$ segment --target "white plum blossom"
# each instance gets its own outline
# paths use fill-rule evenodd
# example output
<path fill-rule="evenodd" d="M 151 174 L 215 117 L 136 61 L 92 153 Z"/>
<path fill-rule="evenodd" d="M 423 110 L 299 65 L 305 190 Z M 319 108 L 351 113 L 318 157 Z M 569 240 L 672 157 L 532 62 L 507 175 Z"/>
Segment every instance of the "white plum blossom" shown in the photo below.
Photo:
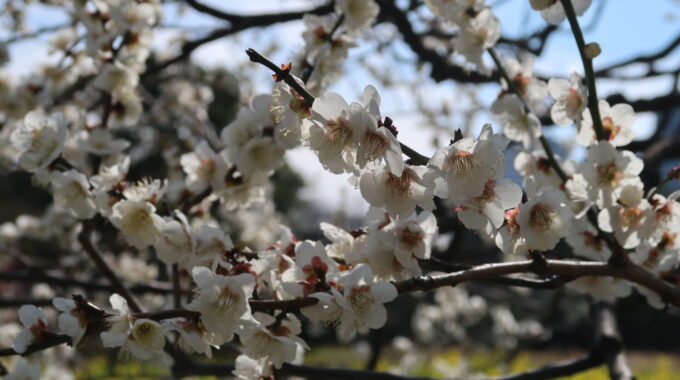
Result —
<path fill-rule="evenodd" d="M 476 230 L 481 229 L 491 230 L 495 231 L 501 227 L 505 219 L 505 210 L 517 207 L 521 200 L 522 196 L 522 191 L 519 185 L 515 184 L 509 179 L 504 178 L 499 180 L 491 179 L 486 183 L 482 194 L 475 197 L 470 197 L 462 202 L 458 203 L 456 207 L 458 218 L 467 228 Z"/>
<path fill-rule="evenodd" d="M 135 201 L 145 201 L 152 204 L 156 204 L 157 201 L 161 199 L 167 190 L 169 181 L 165 180 L 146 178 L 133 183 L 125 188 L 122 193 L 125 199 Z"/>
<path fill-rule="evenodd" d="M 176 209 L 175 218 L 165 220 L 159 231 L 159 237 L 155 243 L 154 246 L 160 260 L 168 264 L 180 263 L 185 264 L 195 252 L 197 241 L 185 215 Z"/>
<path fill-rule="evenodd" d="M 99 169 L 99 173 L 90 178 L 90 182 L 93 188 L 93 192 L 96 204 L 100 212 L 107 217 L 111 214 L 113 205 L 120 199 L 111 196 L 110 192 L 114 190 L 121 190 L 130 165 L 130 158 L 126 156 L 119 161 L 108 165 L 101 165 Z"/>
<path fill-rule="evenodd" d="M 117 139 L 113 137 L 111 131 L 106 128 L 95 128 L 81 131 L 76 135 L 76 139 L 85 151 L 91 153 L 102 156 L 107 155 L 120 153 L 129 147 L 130 142 L 124 139 Z"/>
<path fill-rule="evenodd" d="M 533 60 L 530 56 L 526 56 L 521 62 L 515 59 L 508 59 L 503 62 L 504 68 L 512 82 L 514 88 L 522 98 L 526 100 L 533 112 L 541 113 L 544 107 L 543 102 L 548 95 L 547 84 L 543 81 L 533 77 Z M 491 107 L 492 112 L 497 113 L 501 113 L 497 108 L 497 102 L 507 97 L 517 97 L 517 95 L 511 92 L 509 84 L 503 79 L 503 89 L 494 103 Z"/>
<path fill-rule="evenodd" d="M 395 220 L 388 219 L 386 223 L 378 226 L 375 230 L 370 231 L 366 238 L 365 244 L 366 248 L 366 257 L 371 268 L 376 277 L 382 279 L 404 279 L 423 274 L 419 265 L 418 259 L 430 259 L 431 246 L 437 232 L 436 218 L 430 211 L 424 211 L 419 215 L 413 214 L 407 218 L 402 218 Z"/>
<path fill-rule="evenodd" d="M 215 334 L 208 331 L 199 323 L 181 318 L 172 318 L 174 319 L 164 320 L 162 324 L 167 331 L 175 331 L 179 333 L 178 345 L 186 352 L 194 352 L 202 354 L 209 358 L 212 358 L 212 348 L 219 348 L 218 344 L 222 342 L 219 334 Z"/>
<path fill-rule="evenodd" d="M 141 319 L 135 319 L 131 326 L 130 335 L 123 347 L 136 357 L 143 360 L 148 360 L 160 354 L 165 345 L 166 338 L 165 335 L 166 329 L 160 323 L 150 319 L 139 318 Z"/>
<path fill-rule="evenodd" d="M 598 224 L 601 229 L 606 232 L 613 232 L 617 240 L 624 249 L 636 248 L 641 242 L 645 238 L 649 235 L 649 220 L 651 216 L 651 206 L 647 200 L 643 198 L 643 192 L 642 188 L 634 185 L 628 185 L 623 188 L 615 204 L 603 208 L 598 215 Z"/>
<path fill-rule="evenodd" d="M 142 360 L 147 360 L 157 357 L 162 356 L 162 350 L 165 344 L 165 328 L 159 323 L 153 320 L 144 318 L 134 318 L 129 312 L 127 302 L 124 298 L 117 294 L 113 294 L 109 299 L 112 307 L 119 313 L 107 318 L 109 329 L 100 334 L 104 346 L 112 348 L 117 347 L 122 347 L 123 352 L 127 352 Z"/>
<path fill-rule="evenodd" d="M 25 115 L 23 122 L 13 132 L 10 137 L 12 146 L 21 153 L 18 159 L 18 166 L 27 171 L 34 172 L 45 168 L 58 158 L 63 150 L 68 133 L 67 128 L 67 121 L 63 114 L 59 113 L 47 115 L 40 111 L 32 111 Z"/>
<path fill-rule="evenodd" d="M 530 179 L 535 183 L 543 184 L 547 186 L 559 187 L 562 183 L 562 180 L 551 166 L 550 161 L 542 150 L 535 150 L 530 152 L 526 151 L 520 151 L 515 158 L 514 163 L 514 167 L 525 179 L 525 183 Z M 555 159 L 566 172 L 571 162 L 561 160 L 559 156 L 555 155 Z"/>
<path fill-rule="evenodd" d="M 227 235 L 219 228 L 203 224 L 199 230 L 194 233 L 195 243 L 195 257 L 193 257 L 191 264 L 197 266 L 207 265 L 212 267 L 219 263 L 224 254 L 234 248 L 231 238 Z"/>
<path fill-rule="evenodd" d="M 60 330 L 71 337 L 74 346 L 80 342 L 86 332 L 88 320 L 87 315 L 83 309 L 73 300 L 59 297 L 55 297 L 53 300 L 54 307 L 61 312 L 58 318 L 58 326 Z"/>
<path fill-rule="evenodd" d="M 201 141 L 192 152 L 182 155 L 180 161 L 183 170 L 186 175 L 187 189 L 194 193 L 199 193 L 215 183 L 219 184 L 224 178 L 227 172 L 227 168 L 221 156 L 215 153 L 210 147 L 206 141 Z"/>
<path fill-rule="evenodd" d="M 241 174 L 246 178 L 260 181 L 266 178 L 283 163 L 282 157 L 286 149 L 292 146 L 290 139 L 286 135 L 286 126 L 280 123 L 277 118 L 278 114 L 276 104 L 272 95 L 258 95 L 253 98 L 250 107 L 241 107 L 235 120 L 222 130 L 221 137 L 226 146 L 225 151 L 228 163 L 233 163 Z"/>
<path fill-rule="evenodd" d="M 245 273 L 234 276 L 225 276 L 217 274 L 205 267 L 193 267 L 192 276 L 198 288 L 197 296 L 185 307 L 189 310 L 201 312 L 201 321 L 208 331 L 221 335 L 223 341 L 230 341 L 242 320 L 251 319 L 251 312 L 248 300 L 252 295 L 255 285 L 255 277 L 249 273 Z"/>
<path fill-rule="evenodd" d="M 560 0 L 530 0 L 531 5 L 534 10 L 541 11 L 541 15 L 546 22 L 556 25 L 561 23 L 566 17 L 565 11 Z M 583 15 L 590 5 L 593 0 L 570 0 L 574 8 L 576 15 L 579 16 Z"/>
<path fill-rule="evenodd" d="M 526 111 L 524 105 L 516 95 L 505 95 L 495 101 L 491 111 L 498 114 L 503 124 L 503 135 L 512 141 L 522 142 L 525 149 L 530 148 L 538 138 L 542 135 L 541 124 L 537 116 L 532 113 Z"/>
<path fill-rule="evenodd" d="M 611 301 L 628 296 L 632 292 L 632 287 L 628 281 L 619 278 L 603 276 L 584 276 L 567 283 L 567 287 L 579 293 L 587 294 L 596 299 L 608 301 Z"/>
<path fill-rule="evenodd" d="M 486 2 L 483 0 L 427 0 L 426 3 L 429 9 L 434 13 L 445 18 L 446 19 L 455 23 L 461 22 L 465 16 L 465 11 L 470 9 L 473 10 L 483 7 Z"/>
<path fill-rule="evenodd" d="M 338 0 L 336 3 L 336 10 L 345 16 L 344 24 L 350 34 L 357 34 L 359 33 L 371 25 L 375 20 L 380 10 L 378 4 L 373 0 Z"/>
<path fill-rule="evenodd" d="M 305 121 L 309 130 L 309 147 L 315 152 L 324 168 L 336 174 L 340 174 L 344 172 L 356 173 L 358 169 L 355 162 L 358 146 L 366 130 L 377 124 L 378 120 L 361 105 L 357 103 L 347 104 L 341 96 L 335 93 L 328 93 L 316 99 L 312 107 L 312 116 Z"/>
<path fill-rule="evenodd" d="M 405 165 L 399 177 L 384 168 L 379 168 L 373 171 L 368 171 L 362 174 L 359 183 L 362 196 L 374 207 L 383 207 L 391 216 L 403 218 L 407 217 L 415 211 L 416 205 L 428 211 L 434 208 L 434 196 L 435 186 L 433 173 L 426 167 Z"/>
<path fill-rule="evenodd" d="M 443 198 L 462 199 L 479 196 L 483 193 L 486 182 L 501 175 L 504 168 L 503 151 L 510 141 L 499 135 L 493 133 L 490 125 L 485 125 L 477 141 L 470 137 L 466 137 L 436 152 L 430 161 L 429 166 L 441 177 L 445 180 L 445 185 L 437 188 L 435 194 Z"/>
<path fill-rule="evenodd" d="M 338 227 L 329 223 L 324 222 L 320 223 L 320 228 L 324 235 L 331 243 L 325 246 L 326 252 L 331 258 L 343 260 L 350 264 L 356 264 L 361 262 L 361 251 L 364 246 L 365 238 L 365 234 L 361 233 L 356 234 L 357 236 Z"/>
<path fill-rule="evenodd" d="M 558 241 L 569 233 L 571 227 L 573 215 L 572 211 L 566 203 L 566 199 L 564 195 L 561 191 L 554 189 L 550 189 L 533 198 L 519 207 L 519 214 L 516 219 L 521 234 L 525 240 L 525 247 L 530 250 L 542 251 L 546 251 L 554 248 Z"/>
<path fill-rule="evenodd" d="M 71 212 L 77 217 L 81 219 L 88 219 L 94 216 L 97 211 L 97 206 L 95 202 L 94 197 L 90 189 L 90 185 L 86 176 L 74 169 L 63 172 L 54 172 L 51 176 L 51 180 L 55 203 L 61 207 Z"/>
<path fill-rule="evenodd" d="M 389 282 L 374 282 L 371 268 L 365 264 L 359 264 L 341 279 L 343 290 L 342 294 L 335 292 L 335 301 L 342 309 L 342 313 L 338 322 L 338 332 L 342 338 L 350 338 L 357 330 L 362 333 L 367 332 L 369 328 L 374 329 L 380 328 L 386 323 L 387 313 L 383 304 L 392 301 L 397 295 L 397 288 Z"/>
<path fill-rule="evenodd" d="M 259 312 L 253 314 L 253 319 L 245 322 L 238 333 L 244 345 L 244 353 L 248 356 L 254 359 L 265 359 L 273 364 L 274 368 L 281 368 L 284 362 L 291 362 L 295 360 L 300 349 L 309 349 L 305 342 L 297 336 L 301 331 L 300 321 L 293 314 L 287 314 L 285 318 L 277 322 L 277 319 L 270 315 Z"/>
<path fill-rule="evenodd" d="M 311 115 L 311 105 L 299 93 L 283 82 L 278 82 L 277 86 L 274 90 L 272 112 L 275 112 L 279 127 L 275 128 L 276 139 L 283 148 L 293 148 L 297 146 L 304 140 L 308 138 L 302 129 L 302 122 Z"/>
<path fill-rule="evenodd" d="M 112 209 L 112 213 L 109 218 L 112 224 L 121 231 L 127 242 L 140 249 L 145 248 L 156 243 L 160 236 L 160 232 L 164 224 L 163 218 L 156 214 L 156 210 L 154 205 L 148 202 L 141 200 L 129 200 L 125 199 L 115 204 Z"/>
<path fill-rule="evenodd" d="M 104 347 L 118 347 L 122 346 L 129 335 L 131 324 L 131 318 L 126 300 L 121 296 L 114 293 L 109 297 L 109 301 L 112 307 L 117 313 L 107 318 L 108 329 L 100 334 Z"/>
<path fill-rule="evenodd" d="M 35 364 L 29 363 L 26 359 L 20 358 L 16 363 L 14 367 L 11 372 L 4 377 L 5 380 L 39 380 L 40 376 L 41 368 L 39 364 Z"/>
<path fill-rule="evenodd" d="M 272 368 L 266 358 L 257 360 L 251 358 L 246 355 L 239 355 L 235 361 L 235 370 L 231 373 L 239 379 L 250 380 L 258 380 L 272 377 Z"/>
<path fill-rule="evenodd" d="M 598 104 L 601 121 L 605 137 L 613 145 L 617 147 L 629 144 L 634 139 L 634 133 L 631 127 L 635 119 L 635 114 L 633 109 L 630 105 L 623 103 L 610 106 L 606 100 L 601 100 Z M 583 120 L 578 134 L 575 140 L 580 144 L 586 146 L 590 146 L 596 139 L 592 118 L 590 110 L 586 109 L 583 116 Z"/>
<path fill-rule="evenodd" d="M 456 52 L 464 56 L 467 61 L 476 65 L 478 71 L 488 74 L 489 70 L 484 63 L 482 57 L 486 50 L 494 46 L 500 37 L 500 25 L 499 21 L 490 8 L 484 8 L 480 10 L 472 10 L 472 15 L 463 18 L 458 25 L 460 29 L 458 34 L 452 41 Z"/>
<path fill-rule="evenodd" d="M 47 322 L 45 314 L 42 309 L 33 305 L 24 305 L 19 309 L 18 314 L 19 320 L 24 327 L 14 340 L 12 347 L 17 353 L 24 353 L 29 345 L 40 341 L 49 331 L 47 326 Z"/>
<path fill-rule="evenodd" d="M 582 85 L 580 75 L 573 73 L 568 81 L 564 79 L 552 78 L 548 83 L 548 90 L 551 97 L 555 99 L 555 103 L 551 106 L 551 117 L 554 123 L 561 126 L 568 125 L 575 122 L 579 125 L 582 118 L 582 114 L 587 105 L 586 88 Z"/>
<path fill-rule="evenodd" d="M 314 292 L 327 290 L 319 287 L 328 287 L 328 281 L 332 282 L 338 270 L 337 264 L 328 256 L 324 247 L 320 242 L 304 241 L 296 244 L 295 249 L 295 265 L 283 272 L 282 277 L 283 285 L 287 292 L 295 296 L 306 296 Z"/>
<path fill-rule="evenodd" d="M 594 199 L 598 207 L 603 207 L 613 205 L 625 186 L 630 185 L 641 187 L 641 181 L 639 175 L 643 168 L 643 164 L 642 160 L 629 151 L 617 151 L 611 143 L 607 141 L 599 141 L 592 144 L 588 151 L 588 158 L 582 170 L 583 176 L 587 182 L 590 199 Z"/>
<path fill-rule="evenodd" d="M 566 241 L 573 249 L 574 253 L 578 256 L 598 261 L 606 261 L 611 257 L 611 252 L 604 239 L 598 236 L 598 232 L 595 227 L 590 224 L 586 217 L 579 219 L 575 219 L 572 224 L 572 229 L 566 237 Z"/>
<path fill-rule="evenodd" d="M 302 35 L 305 42 L 305 56 L 310 60 L 318 64 L 320 60 L 335 62 L 341 62 L 346 59 L 348 52 L 348 48 L 355 46 L 351 38 L 344 34 L 334 34 L 332 41 L 329 41 L 330 32 L 332 31 L 338 20 L 338 15 L 334 13 L 330 14 L 324 15 L 305 14 L 303 17 L 303 22 L 306 28 Z"/>
<path fill-rule="evenodd" d="M 401 148 L 399 142 L 391 130 L 385 127 L 381 127 L 377 124 L 368 124 L 363 134 L 359 143 L 357 154 L 357 165 L 362 169 L 366 167 L 367 163 L 373 162 L 377 163 L 382 157 L 386 166 L 391 173 L 397 176 L 401 176 L 404 165 Z M 369 85 L 364 90 L 363 101 L 369 113 L 377 120 L 381 119 L 379 108 L 380 102 L 380 95 L 374 87 Z"/>

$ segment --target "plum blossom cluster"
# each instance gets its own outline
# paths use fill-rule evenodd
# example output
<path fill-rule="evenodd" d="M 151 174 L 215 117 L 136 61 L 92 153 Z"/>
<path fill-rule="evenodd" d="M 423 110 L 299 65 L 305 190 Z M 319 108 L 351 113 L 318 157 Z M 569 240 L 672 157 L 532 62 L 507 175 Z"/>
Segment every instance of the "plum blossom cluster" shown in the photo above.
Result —
<path fill-rule="evenodd" d="M 604 262 L 618 255 L 661 280 L 680 265 L 680 206 L 675 193 L 664 197 L 656 189 L 645 191 L 640 176 L 643 160 L 623 148 L 633 140 L 634 111 L 630 105 L 599 101 L 597 111 L 587 108 L 589 94 L 580 75 L 543 81 L 534 75 L 532 58 L 498 60 L 504 75 L 501 90 L 490 109 L 501 127 L 484 124 L 474 135 L 459 135 L 427 157 L 415 153 L 402 142 L 392 119 L 381 113 L 381 96 L 375 86 L 365 86 L 362 99 L 351 102 L 327 88 L 340 74 L 349 49 L 373 24 L 381 10 L 376 1 L 337 0 L 334 13 L 304 16 L 304 46 L 294 67 L 283 65 L 271 94 L 254 95 L 217 134 L 208 112 L 217 97 L 207 85 L 178 79 L 165 83 L 158 101 L 144 114 L 142 75 L 147 68 L 153 28 L 161 19 L 160 1 L 79 1 L 68 7 L 76 24 L 58 32 L 52 42 L 55 51 L 67 52 L 68 64 L 27 95 L 25 83 L 12 87 L 23 108 L 1 104 L 8 120 L 0 135 L 1 152 L 9 167 L 31 173 L 37 183 L 51 194 L 54 202 L 41 217 L 22 216 L 0 227 L 0 243 L 10 246 L 25 238 L 52 244 L 59 253 L 85 251 L 97 258 L 98 271 L 115 266 L 127 282 L 158 280 L 162 275 L 148 260 L 173 273 L 174 306 L 169 307 L 169 297 L 136 299 L 127 292 L 108 294 L 109 307 L 99 307 L 77 294 L 70 299 L 50 296 L 58 316 L 32 305 L 21 306 L 11 348 L 18 354 L 31 354 L 35 346 L 63 336 L 75 347 L 90 336 L 98 336 L 101 345 L 137 359 L 170 364 L 178 349 L 211 357 L 222 345 L 238 341 L 242 346 L 233 374 L 242 379 L 269 378 L 286 363 L 299 363 L 310 346 L 301 338 L 305 323 L 321 323 L 334 329 L 344 342 L 387 323 L 387 304 L 395 299 L 409 281 L 421 279 L 434 254 L 439 235 L 438 216 L 455 213 L 455 221 L 493 244 L 511 260 L 525 256 L 540 257 L 564 241 L 582 261 Z M 283 166 L 287 150 L 299 147 L 310 150 L 329 173 L 347 176 L 370 207 L 360 228 L 349 231 L 324 221 L 318 225 L 324 240 L 299 240 L 274 211 L 271 177 Z M 437 289 L 434 304 L 416 308 L 414 329 L 421 340 L 433 341 L 441 330 L 458 341 L 467 338 L 467 328 L 490 322 L 494 334 L 506 347 L 547 334 L 536 322 L 516 318 L 507 308 L 495 306 L 461 288 Z M 429 1 L 427 7 L 457 28 L 454 49 L 482 73 L 490 71 L 482 58 L 500 37 L 500 23 L 484 1 Z M 567 285 L 574 291 L 609 300 L 627 296 L 635 288 L 655 307 L 664 307 L 664 299 L 648 288 L 615 277 L 580 276 Z M 543 135 L 540 116 L 549 116 L 554 124 L 576 128 L 576 142 L 588 150 L 582 163 L 554 155 Z M 565 17 L 560 1 L 530 1 L 549 23 L 560 23 Z M 60 106 L 59 96 L 83 76 L 92 76 L 76 102 Z M 24 359 L 16 364 L 10 378 L 39 379 L 41 369 Z M 139 163 L 155 154 L 163 160 L 164 174 L 149 178 Z M 66 271 L 76 272 L 83 259 L 56 259 Z M 584 14 L 590 1 L 573 1 L 577 15 Z M 117 252 L 98 256 L 96 245 L 117 248 Z M 212 72 L 211 79 L 233 88 L 228 79 Z M 506 165 L 507 149 L 517 149 L 512 164 Z M 508 165 L 519 175 L 508 175 Z"/>

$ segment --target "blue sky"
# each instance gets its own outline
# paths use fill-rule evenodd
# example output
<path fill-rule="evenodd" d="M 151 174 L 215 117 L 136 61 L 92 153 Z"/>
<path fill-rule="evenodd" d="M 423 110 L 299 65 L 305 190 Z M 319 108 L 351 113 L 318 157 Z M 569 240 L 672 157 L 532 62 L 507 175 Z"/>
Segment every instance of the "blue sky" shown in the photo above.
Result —
<path fill-rule="evenodd" d="M 680 2 L 676 0 L 593 0 L 593 5 L 580 20 L 584 28 L 587 42 L 597 41 L 602 48 L 602 54 L 594 61 L 596 69 L 631 57 L 656 51 L 680 34 Z M 417 114 L 412 86 L 401 86 L 389 92 L 384 89 L 357 63 L 362 57 L 377 65 L 386 65 L 407 78 L 416 78 L 417 74 L 409 66 L 397 67 L 374 50 L 374 45 L 368 44 L 350 51 L 350 57 L 345 66 L 347 75 L 331 89 L 351 100 L 359 99 L 365 85 L 370 84 L 376 85 L 383 96 L 382 113 L 392 117 L 401 131 L 400 139 L 427 155 L 434 151 L 433 140 L 447 141 L 450 132 L 438 132 L 423 127 L 428 122 Z M 300 33 L 303 28 L 300 22 L 290 22 L 265 29 L 243 32 L 239 39 L 224 39 L 202 47 L 193 54 L 196 60 L 210 66 L 220 66 L 233 69 L 248 63 L 243 51 L 249 47 L 263 50 L 272 43 L 281 48 L 272 58 L 278 62 L 287 62 L 303 45 Z M 346 183 L 346 178 L 324 172 L 319 165 L 309 165 L 317 160 L 312 153 L 303 149 L 298 149 L 288 155 L 291 165 L 300 171 L 311 185 L 302 195 L 331 212 L 342 209 L 352 214 L 362 214 L 367 208 L 358 191 Z M 581 63 L 570 31 L 566 21 L 551 38 L 542 56 L 535 63 L 536 71 L 549 76 L 567 77 L 573 71 L 582 73 Z M 546 25 L 539 14 L 531 10 L 527 0 L 488 0 L 501 22 L 503 34 L 513 37 L 523 37 Z M 27 75 L 45 61 L 54 61 L 59 58 L 46 55 L 45 38 L 14 44 L 10 50 L 13 61 L 6 69 L 15 76 Z M 295 0 L 260 0 L 238 1 L 202 0 L 207 3 L 228 11 L 245 14 L 305 9 L 314 2 Z M 671 82 L 668 78 L 655 80 L 619 82 L 608 80 L 598 80 L 598 94 L 602 97 L 613 92 L 622 92 L 631 99 L 651 96 L 669 91 Z M 186 8 L 181 15 L 176 5 L 169 5 L 164 23 L 197 27 L 194 35 L 205 33 L 210 26 L 221 26 L 221 22 Z M 448 82 L 436 85 L 424 83 L 419 90 L 426 92 L 428 101 L 448 103 L 455 109 L 465 88 Z M 29 28 L 60 24 L 66 20 L 66 16 L 47 7 L 39 5 L 31 8 L 28 17 Z M 268 92 L 271 88 L 271 75 L 263 68 L 251 67 L 249 72 L 256 78 L 254 92 Z M 635 126 L 642 139 L 651 132 L 655 117 L 651 115 L 638 114 Z M 567 142 L 575 134 L 572 127 L 548 130 L 549 137 Z M 490 103 L 498 91 L 498 85 L 492 84 L 482 87 L 480 98 Z M 660 69 L 680 66 L 680 53 L 676 52 L 660 63 Z M 156 33 L 156 46 L 163 47 L 175 33 L 171 29 Z M 478 127 L 487 122 L 495 122 L 489 115 L 482 115 L 472 122 Z M 401 46 L 395 50 L 408 59 L 410 52 Z M 591 27 L 592 20 L 600 12 L 599 22 Z M 457 129 L 459 120 L 452 118 L 451 126 Z M 578 157 L 580 151 L 575 149 L 573 156 Z M 379 27 L 373 34 L 381 36 Z"/>

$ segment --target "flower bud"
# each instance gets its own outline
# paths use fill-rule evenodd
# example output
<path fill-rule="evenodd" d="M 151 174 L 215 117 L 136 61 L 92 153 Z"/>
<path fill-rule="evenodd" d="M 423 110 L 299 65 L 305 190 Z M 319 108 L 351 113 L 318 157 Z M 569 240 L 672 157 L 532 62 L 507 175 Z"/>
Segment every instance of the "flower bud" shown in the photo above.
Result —
<path fill-rule="evenodd" d="M 586 57 L 590 59 L 594 59 L 595 58 L 601 54 L 601 49 L 598 43 L 594 42 L 590 43 L 588 43 L 585 47 L 585 53 Z"/>

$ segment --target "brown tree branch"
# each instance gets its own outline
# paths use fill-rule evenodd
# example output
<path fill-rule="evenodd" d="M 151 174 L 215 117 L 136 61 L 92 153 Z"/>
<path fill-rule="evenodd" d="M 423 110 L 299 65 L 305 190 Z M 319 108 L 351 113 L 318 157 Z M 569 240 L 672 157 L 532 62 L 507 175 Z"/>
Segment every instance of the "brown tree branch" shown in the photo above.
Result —
<path fill-rule="evenodd" d="M 405 12 L 398 8 L 394 1 L 390 0 L 384 0 L 379 2 L 381 10 L 377 20 L 390 22 L 395 25 L 401 34 L 404 41 L 421 61 L 429 63 L 431 67 L 430 77 L 437 82 L 440 82 L 449 79 L 466 83 L 488 83 L 497 81 L 499 77 L 497 72 L 490 76 L 486 76 L 453 64 L 448 61 L 447 57 L 441 55 L 435 51 L 426 47 L 422 39 L 424 37 L 416 33 L 412 25 Z"/>
<path fill-rule="evenodd" d="M 63 287 L 75 287 L 93 291 L 115 291 L 112 285 L 97 282 L 73 279 L 60 277 L 34 271 L 26 271 L 20 270 L 9 272 L 0 272 L 0 281 L 18 281 L 32 283 L 46 283 L 52 285 Z M 169 294 L 173 291 L 167 284 L 158 282 L 132 285 L 128 288 L 132 293 L 139 294 L 147 293 L 164 294 Z"/>
<path fill-rule="evenodd" d="M 81 245 L 90 258 L 95 264 L 100 272 L 107 278 L 116 292 L 126 299 L 131 310 L 138 313 L 143 311 L 136 299 L 132 294 L 125 286 L 119 278 L 114 272 L 91 241 L 91 236 L 94 228 L 92 220 L 90 220 L 82 222 L 82 229 L 78 236 L 78 239 Z"/>
<path fill-rule="evenodd" d="M 324 5 L 303 11 L 287 12 L 247 16 L 225 13 L 221 13 L 224 19 L 230 21 L 230 26 L 216 29 L 204 37 L 185 42 L 178 55 L 165 61 L 149 67 L 143 76 L 148 76 L 164 69 L 174 64 L 188 59 L 193 51 L 206 44 L 247 29 L 272 25 L 276 23 L 285 22 L 300 19 L 306 14 L 326 14 L 333 11 L 333 5 Z M 189 3 L 199 4 L 197 2 L 187 1 Z"/>

